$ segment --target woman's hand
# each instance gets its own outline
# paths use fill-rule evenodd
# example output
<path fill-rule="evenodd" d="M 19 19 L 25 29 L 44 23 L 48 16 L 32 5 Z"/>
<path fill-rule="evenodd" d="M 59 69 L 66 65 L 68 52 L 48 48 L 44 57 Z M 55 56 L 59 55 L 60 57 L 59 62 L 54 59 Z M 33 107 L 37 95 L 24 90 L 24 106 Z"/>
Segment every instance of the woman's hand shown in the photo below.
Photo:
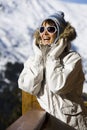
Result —
<path fill-rule="evenodd" d="M 55 58 L 60 56 L 60 55 L 64 50 L 67 45 L 67 39 L 62 39 L 64 38 L 60 39 L 59 43 L 56 43 L 55 49 L 54 47 L 49 53 L 48 56 Z"/>
<path fill-rule="evenodd" d="M 34 38 L 33 43 L 33 48 L 35 56 L 35 59 L 37 62 L 42 59 L 42 53 L 38 46 L 36 44 L 36 38 Z"/>

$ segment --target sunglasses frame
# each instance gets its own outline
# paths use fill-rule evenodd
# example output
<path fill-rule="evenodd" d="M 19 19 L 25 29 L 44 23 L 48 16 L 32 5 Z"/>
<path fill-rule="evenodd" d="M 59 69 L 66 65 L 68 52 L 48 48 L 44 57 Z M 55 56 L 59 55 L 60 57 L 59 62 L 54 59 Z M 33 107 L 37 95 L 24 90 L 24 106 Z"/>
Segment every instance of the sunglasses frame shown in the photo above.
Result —
<path fill-rule="evenodd" d="M 46 26 L 48 27 L 41 26 L 39 29 L 39 31 L 41 34 L 44 33 L 45 29 L 48 33 L 52 34 L 56 32 L 57 32 L 57 28 L 54 26 Z M 48 28 L 50 27 L 54 27 L 55 29 L 55 31 L 53 32 L 49 32 Z M 40 32 L 41 27 L 45 28 L 44 29 L 44 31 L 42 32 Z"/>

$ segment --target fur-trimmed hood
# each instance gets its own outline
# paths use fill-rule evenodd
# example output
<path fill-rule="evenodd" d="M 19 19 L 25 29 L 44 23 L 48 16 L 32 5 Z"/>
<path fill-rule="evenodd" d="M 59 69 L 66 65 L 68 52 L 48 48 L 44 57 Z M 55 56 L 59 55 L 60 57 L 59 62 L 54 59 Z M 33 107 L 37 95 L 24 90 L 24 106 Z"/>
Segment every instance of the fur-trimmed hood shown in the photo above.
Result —
<path fill-rule="evenodd" d="M 59 37 L 61 39 L 62 38 L 66 38 L 68 42 L 70 42 L 76 38 L 76 31 L 74 27 L 68 22 L 67 21 L 67 26 L 65 28 L 63 32 Z"/>
<path fill-rule="evenodd" d="M 60 34 L 59 39 L 64 38 L 66 38 L 68 42 L 70 42 L 76 38 L 76 31 L 74 27 L 68 22 L 67 23 L 67 24 L 63 32 L 63 33 Z M 40 41 L 41 40 L 39 32 L 39 29 L 37 29 L 34 34 L 35 39 L 36 37 L 37 43 L 38 45 Z"/>
<path fill-rule="evenodd" d="M 59 36 L 58 42 L 61 38 L 67 39 L 67 42 L 70 44 L 67 44 L 67 48 L 70 49 L 71 44 L 70 46 L 71 42 L 72 41 L 77 37 L 75 36 L 77 36 L 75 28 L 74 28 L 68 21 L 64 30 Z M 41 40 L 40 36 L 39 29 L 37 29 L 34 34 L 34 36 L 36 39 L 36 44 L 39 45 Z"/>

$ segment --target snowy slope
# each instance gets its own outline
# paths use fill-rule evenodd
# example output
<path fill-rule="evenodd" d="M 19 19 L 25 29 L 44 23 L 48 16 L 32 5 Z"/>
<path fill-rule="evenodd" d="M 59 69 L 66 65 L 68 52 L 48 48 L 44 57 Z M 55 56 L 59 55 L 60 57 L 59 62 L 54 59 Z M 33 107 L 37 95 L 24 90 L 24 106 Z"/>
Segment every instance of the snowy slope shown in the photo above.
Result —
<path fill-rule="evenodd" d="M 72 44 L 75 49 L 82 55 L 83 61 L 83 68 L 85 73 L 86 81 L 87 79 L 87 45 L 86 47 L 87 41 L 87 35 L 86 37 L 87 31 L 87 6 L 87 0 L 1 0 L 0 3 L 0 70 L 2 69 L 3 65 L 4 64 L 9 61 L 13 62 L 17 61 L 18 62 L 24 62 L 28 57 L 28 56 L 33 54 L 32 47 L 32 38 L 34 31 L 39 25 L 42 19 L 43 19 L 50 14 L 57 11 L 61 10 L 65 12 L 65 19 L 68 21 L 76 28 L 78 36 L 73 42 Z M 84 92 L 87 92 L 87 85 L 85 82 L 84 87 Z"/>

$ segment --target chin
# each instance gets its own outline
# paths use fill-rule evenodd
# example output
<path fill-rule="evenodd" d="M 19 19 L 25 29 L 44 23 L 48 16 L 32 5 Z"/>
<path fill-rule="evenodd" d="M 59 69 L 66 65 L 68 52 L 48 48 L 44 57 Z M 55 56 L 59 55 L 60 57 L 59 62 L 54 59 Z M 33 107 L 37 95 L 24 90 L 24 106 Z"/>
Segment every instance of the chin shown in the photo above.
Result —
<path fill-rule="evenodd" d="M 48 42 L 44 42 L 44 45 L 50 45 L 52 43 Z"/>

